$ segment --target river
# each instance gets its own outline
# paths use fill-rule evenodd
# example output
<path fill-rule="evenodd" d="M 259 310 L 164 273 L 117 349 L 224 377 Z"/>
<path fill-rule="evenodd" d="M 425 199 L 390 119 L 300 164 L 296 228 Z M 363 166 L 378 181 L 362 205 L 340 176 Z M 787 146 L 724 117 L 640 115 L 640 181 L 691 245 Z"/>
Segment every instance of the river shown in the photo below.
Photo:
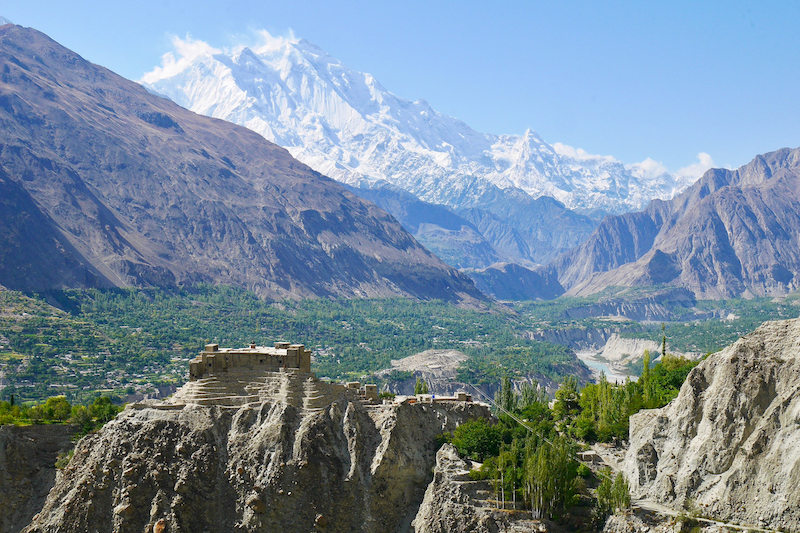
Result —
<path fill-rule="evenodd" d="M 607 364 L 597 359 L 597 353 L 593 351 L 577 351 L 576 354 L 578 358 L 592 370 L 594 379 L 599 381 L 600 373 L 604 372 L 607 380 L 611 382 L 617 382 L 622 383 L 628 378 L 635 381 L 637 377 L 613 371 Z"/>

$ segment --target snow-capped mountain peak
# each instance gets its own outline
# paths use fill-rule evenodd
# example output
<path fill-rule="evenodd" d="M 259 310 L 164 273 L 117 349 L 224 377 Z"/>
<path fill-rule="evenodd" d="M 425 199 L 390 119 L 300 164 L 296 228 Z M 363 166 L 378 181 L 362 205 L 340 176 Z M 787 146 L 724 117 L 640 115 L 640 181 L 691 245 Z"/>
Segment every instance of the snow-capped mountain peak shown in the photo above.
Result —
<path fill-rule="evenodd" d="M 597 156 L 560 144 L 550 145 L 529 128 L 523 135 L 493 135 L 478 133 L 461 121 L 437 112 L 423 99 L 408 101 L 389 92 L 370 74 L 353 71 L 309 41 L 293 37 L 276 37 L 261 31 L 261 43 L 224 52 L 192 38 L 172 40 L 176 51 L 163 55 L 162 64 L 140 80 L 147 87 L 197 112 L 238 123 L 287 148 L 294 156 L 320 172 L 348 184 L 361 184 L 385 180 L 427 201 L 460 208 L 464 203 L 464 183 L 477 178 L 502 188 L 517 187 L 535 197 L 546 195 L 555 198 L 571 208 L 597 209 L 615 213 L 641 208 L 654 198 L 669 198 L 687 186 L 702 173 L 700 166 L 685 174 L 672 175 L 652 160 L 627 166 L 610 156 Z"/>

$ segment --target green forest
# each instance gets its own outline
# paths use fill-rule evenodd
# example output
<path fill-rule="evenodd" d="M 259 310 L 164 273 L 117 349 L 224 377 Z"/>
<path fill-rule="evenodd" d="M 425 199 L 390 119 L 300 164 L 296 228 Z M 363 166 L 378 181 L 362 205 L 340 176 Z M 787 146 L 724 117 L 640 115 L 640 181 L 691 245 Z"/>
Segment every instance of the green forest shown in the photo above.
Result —
<path fill-rule="evenodd" d="M 514 378 L 537 374 L 558 381 L 575 372 L 579 364 L 570 348 L 532 339 L 537 331 L 561 328 L 613 327 L 626 336 L 661 340 L 661 326 L 614 318 L 568 319 L 574 311 L 598 303 L 599 298 L 563 298 L 547 302 L 493 303 L 479 309 L 463 308 L 439 301 L 414 301 L 406 299 L 311 299 L 300 301 L 268 302 L 245 290 L 226 286 L 202 285 L 171 290 L 155 289 L 70 290 L 31 294 L 0 290 L 0 399 L 8 400 L 12 394 L 20 401 L 41 401 L 60 394 L 72 402 L 85 403 L 102 394 L 120 400 L 131 395 L 166 393 L 185 382 L 189 362 L 208 341 L 236 348 L 252 341 L 267 346 L 278 340 L 304 343 L 313 351 L 313 369 L 320 377 L 355 379 L 390 366 L 390 361 L 432 348 L 460 350 L 470 357 L 459 370 L 459 379 L 472 383 L 498 383 L 503 376 Z M 666 322 L 665 329 L 670 350 L 709 353 L 721 348 L 757 327 L 764 320 L 798 316 L 797 296 L 780 299 L 733 300 L 726 302 L 697 302 L 697 310 L 709 318 L 685 322 Z"/>
<path fill-rule="evenodd" d="M 56 393 L 79 402 L 99 394 L 126 395 L 185 382 L 189 362 L 208 341 L 234 347 L 253 342 L 266 345 L 282 340 L 303 343 L 313 350 L 313 369 L 319 376 L 337 379 L 356 378 L 390 366 L 390 361 L 432 348 L 457 348 L 472 357 L 461 371 L 472 383 L 498 381 L 502 375 L 521 376 L 536 372 L 557 379 L 575 371 L 576 356 L 566 347 L 526 339 L 522 334 L 526 326 L 513 311 L 497 303 L 480 310 L 459 308 L 441 301 L 420 302 L 401 298 L 377 300 L 312 299 L 300 301 L 266 302 L 248 291 L 224 286 L 201 286 L 169 292 L 161 289 L 77 290 L 53 292 L 41 295 L 25 295 L 9 291 L 0 292 L 2 312 L 0 316 L 0 363 L 6 384 L 0 398 L 16 394 L 20 400 L 43 400 Z"/>

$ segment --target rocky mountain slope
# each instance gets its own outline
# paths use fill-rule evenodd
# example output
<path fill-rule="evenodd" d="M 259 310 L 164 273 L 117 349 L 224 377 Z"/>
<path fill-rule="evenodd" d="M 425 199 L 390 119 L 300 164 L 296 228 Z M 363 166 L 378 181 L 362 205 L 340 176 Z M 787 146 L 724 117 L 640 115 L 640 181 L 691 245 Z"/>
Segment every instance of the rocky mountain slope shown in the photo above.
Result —
<path fill-rule="evenodd" d="M 641 289 L 637 288 L 616 288 L 610 289 L 593 303 L 589 302 L 585 304 L 565 311 L 562 317 L 577 319 L 601 316 L 616 316 L 638 321 L 663 321 L 692 320 L 697 318 L 696 299 L 693 293 L 685 288 L 676 287 L 654 288 Z"/>
<path fill-rule="evenodd" d="M 484 267 L 500 261 L 501 255 L 473 224 L 445 206 L 422 201 L 411 194 L 386 184 L 369 188 L 347 187 L 356 195 L 374 203 L 391 215 L 424 246 L 448 264 L 456 268 L 462 268 L 477 265 Z"/>
<path fill-rule="evenodd" d="M 651 499 L 677 509 L 690 507 L 704 515 L 727 521 L 789 531 L 800 531 L 800 319 L 767 323 L 731 346 L 710 356 L 690 373 L 677 398 L 662 409 L 641 411 L 630 420 L 630 446 L 625 458 L 624 469 L 634 497 Z"/>
<path fill-rule="evenodd" d="M 132 405 L 99 432 L 78 442 L 73 460 L 58 479 L 41 513 L 25 531 L 73 532 L 210 531 L 396 531 L 413 519 L 435 465 L 436 435 L 470 419 L 490 416 L 487 407 L 463 402 L 367 407 L 341 386 L 320 382 L 309 375 L 288 371 L 277 373 L 231 374 L 190 382 L 168 401 L 151 401 Z"/>
<path fill-rule="evenodd" d="M 382 380 L 386 380 L 385 389 L 389 392 L 402 395 L 413 395 L 417 380 L 425 381 L 431 393 L 442 396 L 453 396 L 459 391 L 465 391 L 473 395 L 477 401 L 486 397 L 494 398 L 501 385 L 499 378 L 496 382 L 484 383 L 477 386 L 481 393 L 476 393 L 474 386 L 459 380 L 460 365 L 470 358 L 460 351 L 450 349 L 446 350 L 433 349 L 423 351 L 401 359 L 391 361 L 391 367 L 375 373 Z M 512 386 L 518 391 L 524 384 L 542 387 L 550 393 L 554 393 L 560 384 L 551 377 L 537 373 L 533 373 L 512 379 Z M 586 366 L 576 361 L 572 364 L 569 373 L 576 376 L 581 382 L 587 382 L 591 375 Z M 408 378 L 402 375 L 398 379 L 396 372 L 408 373 Z"/>
<path fill-rule="evenodd" d="M 191 48 L 200 52 L 179 58 L 169 53 L 162 66 L 143 76 L 144 85 L 199 113 L 245 125 L 283 147 L 312 168 L 350 185 L 384 179 L 428 202 L 462 207 L 472 177 L 501 188 L 516 187 L 535 198 L 544 195 L 557 199 L 571 209 L 598 209 L 608 212 L 621 212 L 643 207 L 653 198 L 669 198 L 690 183 L 692 178 L 679 178 L 645 164 L 626 166 L 610 157 L 594 156 L 559 145 L 549 145 L 530 129 L 522 135 L 494 135 L 478 133 L 462 122 L 434 111 L 425 100 L 407 101 L 386 90 L 372 75 L 353 71 L 307 40 L 274 38 L 263 32 L 263 45 L 223 52 L 198 41 Z"/>
<path fill-rule="evenodd" d="M 544 267 L 527 268 L 514 263 L 497 263 L 486 268 L 477 270 L 463 270 L 481 291 L 494 297 L 499 300 L 535 300 L 542 299 L 547 300 L 554 299 L 563 294 L 564 290 L 553 271 Z"/>
<path fill-rule="evenodd" d="M 420 246 L 391 216 L 293 159 L 289 153 L 249 130 L 195 114 L 79 57 L 37 31 L 7 24 L 0 28 L 0 204 L 0 283 L 14 289 L 33 290 L 78 286 L 166 286 L 199 282 L 226 283 L 247 287 L 266 297 L 346 296 L 351 297 L 406 295 L 449 299 L 482 298 L 471 282 Z"/>
<path fill-rule="evenodd" d="M 573 295 L 591 294 L 611 285 L 628 286 L 668 284 L 686 287 L 702 298 L 724 298 L 755 295 L 780 295 L 797 289 L 800 270 L 800 245 L 796 237 L 800 227 L 800 149 L 783 149 L 757 157 L 750 163 L 734 171 L 721 169 L 710 170 L 693 186 L 672 200 L 652 202 L 644 211 L 606 218 L 584 244 L 558 258 L 552 265 L 558 271 L 561 284 Z"/>
<path fill-rule="evenodd" d="M 459 207 L 450 207 L 422 201 L 413 195 L 385 182 L 372 183 L 369 187 L 351 187 L 352 192 L 375 203 L 397 218 L 417 239 L 449 264 L 458 268 L 481 269 L 500 262 L 511 262 L 530 268 L 549 262 L 560 254 L 584 242 L 596 227 L 598 222 L 567 209 L 559 202 L 545 195 L 536 199 L 516 188 L 503 189 L 472 177 L 464 186 Z"/>

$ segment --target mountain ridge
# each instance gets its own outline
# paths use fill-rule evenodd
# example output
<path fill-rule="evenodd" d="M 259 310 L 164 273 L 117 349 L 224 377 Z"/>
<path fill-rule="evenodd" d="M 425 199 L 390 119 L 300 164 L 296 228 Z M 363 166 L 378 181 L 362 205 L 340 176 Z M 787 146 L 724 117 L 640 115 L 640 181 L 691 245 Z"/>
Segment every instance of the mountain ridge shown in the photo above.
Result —
<path fill-rule="evenodd" d="M 668 284 L 687 287 L 700 298 L 726 298 L 738 296 L 780 295 L 797 289 L 800 270 L 800 246 L 793 237 L 800 228 L 800 149 L 783 149 L 757 156 L 749 163 L 736 170 L 710 169 L 691 187 L 670 201 L 654 200 L 644 211 L 607 217 L 586 242 L 556 259 L 550 264 L 559 274 L 559 280 L 570 295 L 588 295 L 612 285 L 630 286 Z"/>
<path fill-rule="evenodd" d="M 13 274 L 16 261 L 35 266 L 28 285 L 11 275 L 0 282 L 10 287 L 36 291 L 67 286 L 165 286 L 199 282 L 228 283 L 246 287 L 268 298 L 319 296 L 375 297 L 401 295 L 452 300 L 483 298 L 469 280 L 425 250 L 389 215 L 343 189 L 338 183 L 312 170 L 254 132 L 220 120 L 199 116 L 157 96 L 64 48 L 37 31 L 7 24 L 0 29 L 0 182 L 30 199 L 19 215 L 15 205 L 5 204 L 4 217 L 25 216 L 50 232 L 28 258 L 5 256 L 0 273 Z M 5 249 L 29 250 L 23 239 L 25 224 L 14 222 L 1 237 Z M 36 252 L 53 259 L 42 263 Z"/>
<path fill-rule="evenodd" d="M 437 113 L 423 98 L 413 102 L 398 97 L 385 89 L 371 74 L 353 71 L 309 41 L 274 38 L 263 32 L 265 44 L 260 47 L 240 47 L 232 51 L 216 50 L 202 42 L 203 53 L 176 60 L 170 52 L 164 64 L 141 78 L 144 85 L 195 111 L 247 126 L 280 145 L 287 147 L 295 157 L 339 181 L 357 186 L 384 179 L 425 201 L 460 208 L 461 180 L 475 176 L 501 188 L 515 187 L 534 197 L 552 196 L 571 209 L 598 209 L 616 213 L 644 207 L 652 197 L 670 197 L 690 184 L 692 178 L 670 174 L 653 164 L 624 165 L 611 157 L 595 156 L 557 144 L 549 145 L 530 129 L 522 135 L 500 135 L 480 134 L 460 120 Z"/>

